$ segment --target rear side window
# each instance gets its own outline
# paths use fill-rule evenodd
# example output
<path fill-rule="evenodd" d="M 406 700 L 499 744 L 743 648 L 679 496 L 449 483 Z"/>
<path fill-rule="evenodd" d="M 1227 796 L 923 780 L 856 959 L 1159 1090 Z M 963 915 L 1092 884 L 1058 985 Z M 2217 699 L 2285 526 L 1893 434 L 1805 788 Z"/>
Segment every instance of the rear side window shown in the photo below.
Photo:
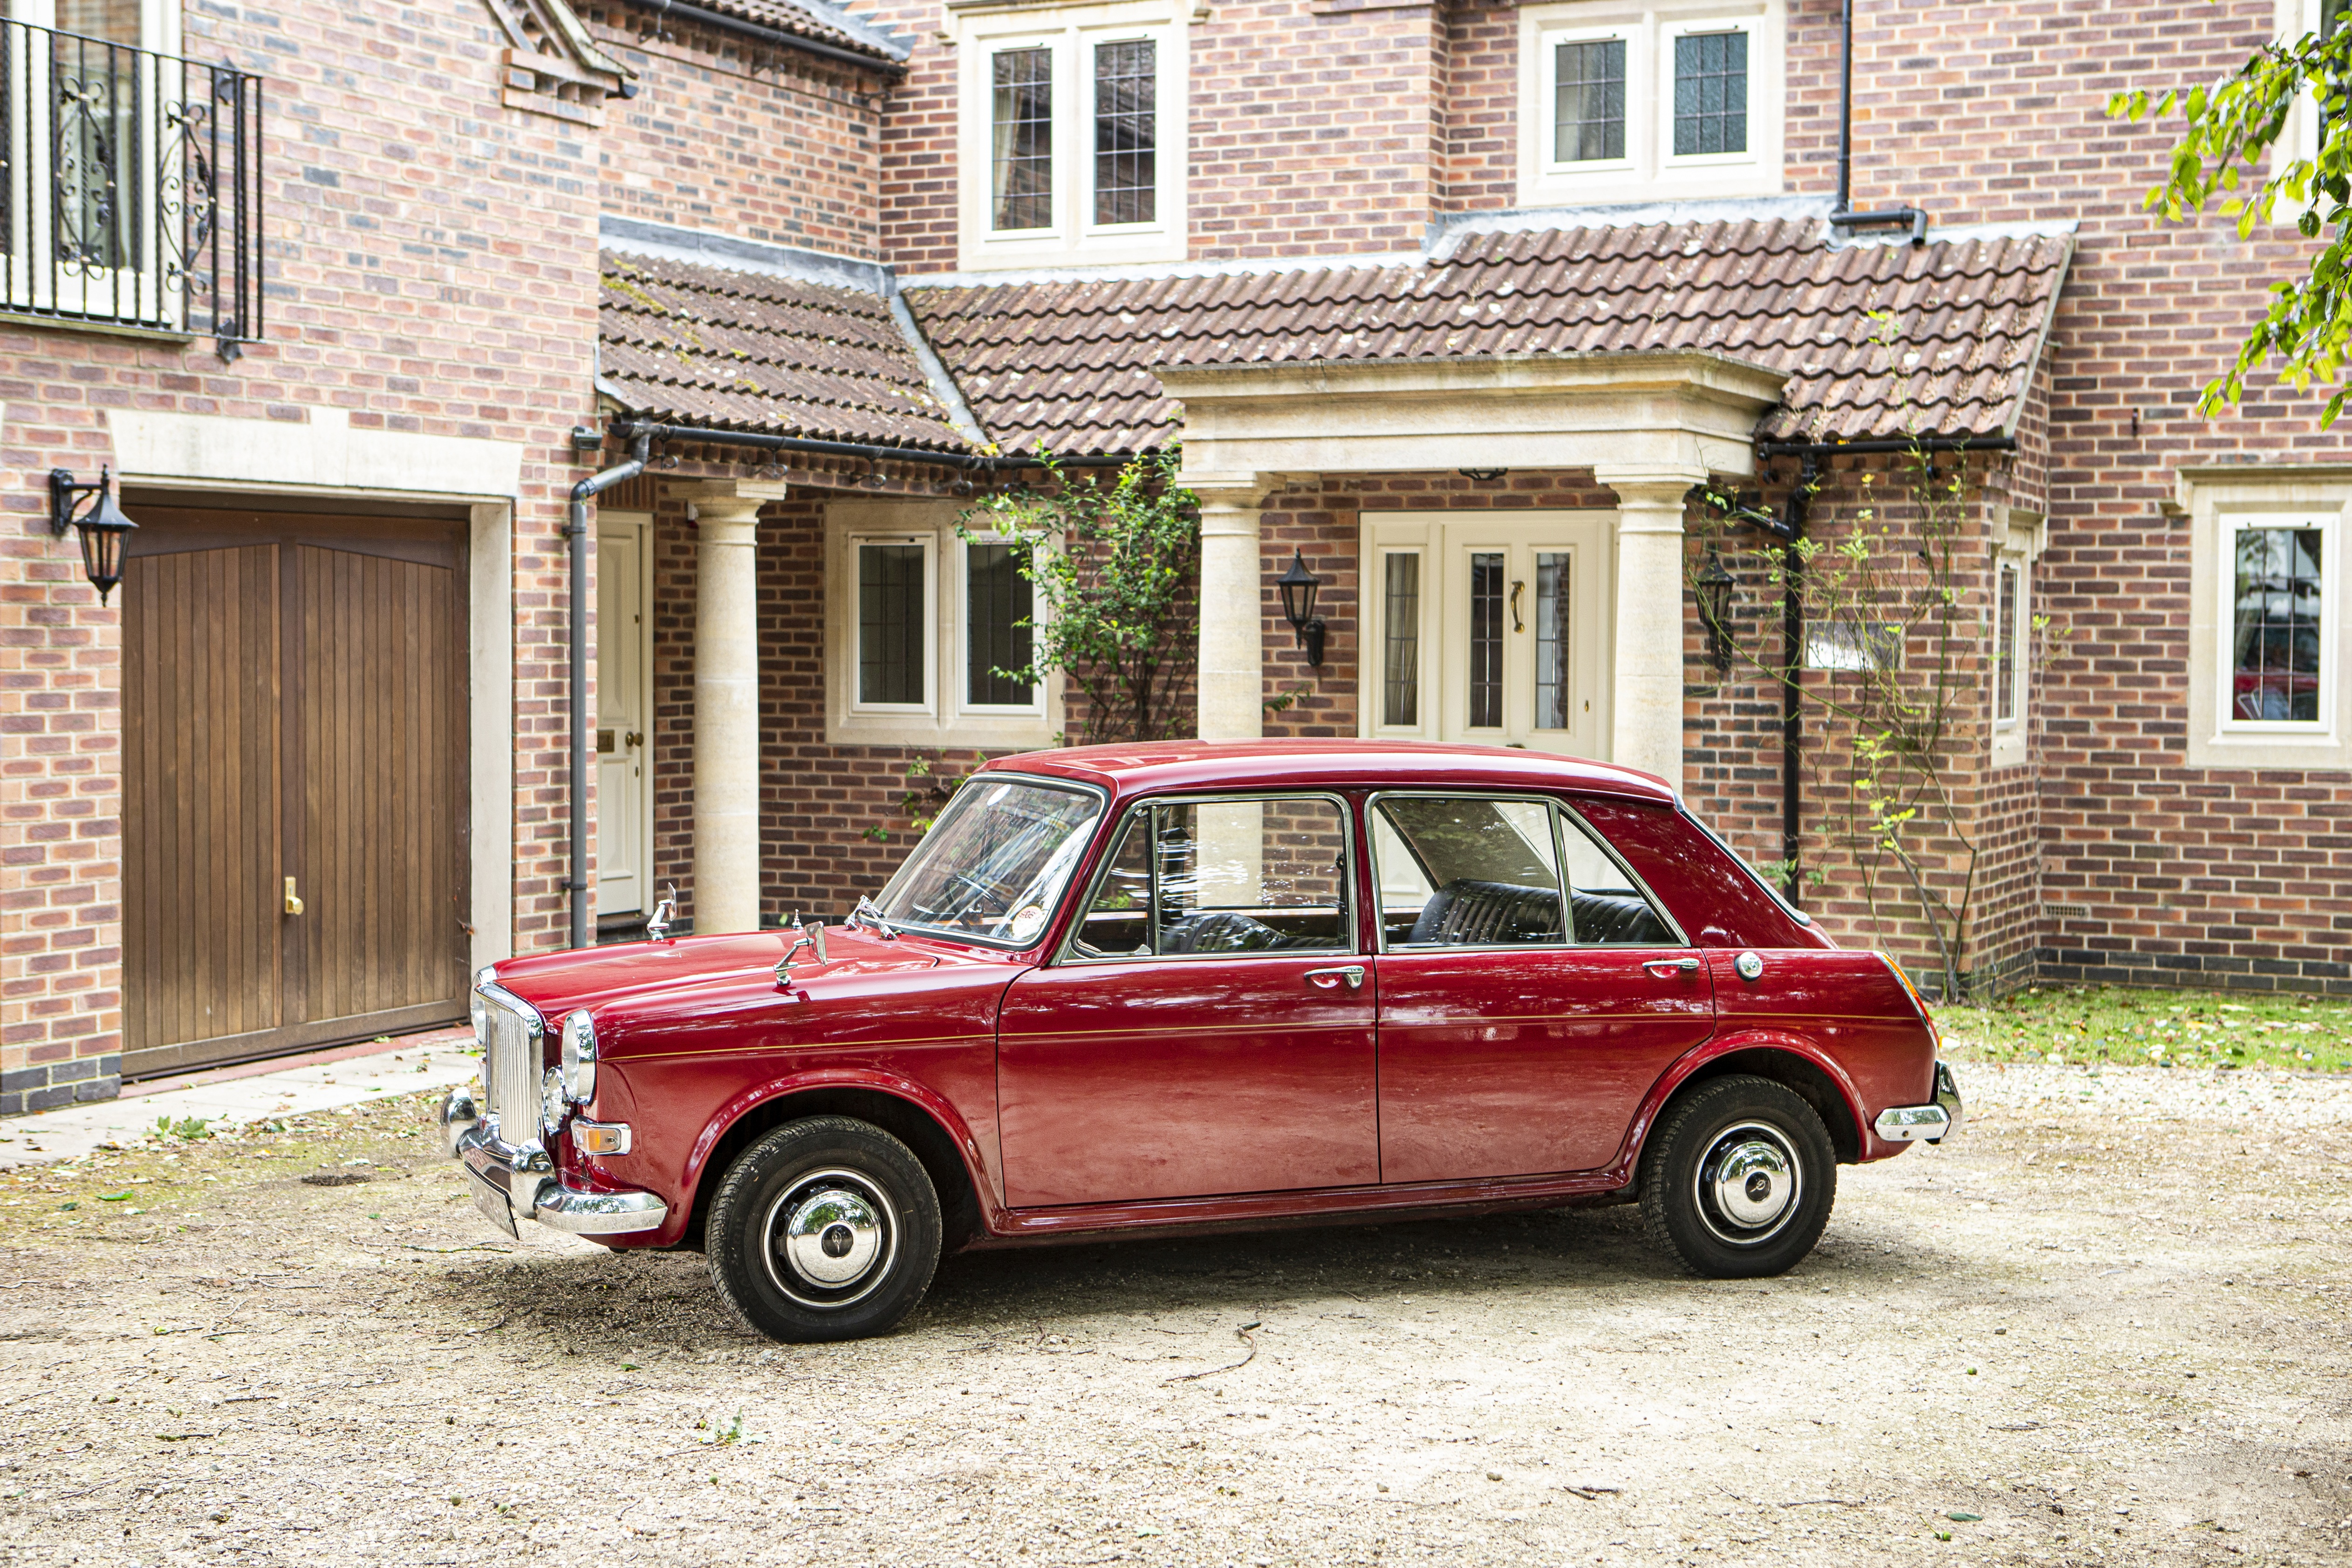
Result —
<path fill-rule="evenodd" d="M 1390 950 L 1475 946 L 1678 945 L 1675 932 L 1615 859 L 1576 821 L 1548 800 L 1470 795 L 1380 798 L 1371 810 L 1371 835 L 1384 942 Z"/>
<path fill-rule="evenodd" d="M 1697 826 L 1671 807 L 1596 798 L 1578 800 L 1575 809 L 1670 909 L 1696 945 L 1713 947 L 1825 947 L 1834 946 L 1815 929 L 1800 923 L 1757 876 Z"/>

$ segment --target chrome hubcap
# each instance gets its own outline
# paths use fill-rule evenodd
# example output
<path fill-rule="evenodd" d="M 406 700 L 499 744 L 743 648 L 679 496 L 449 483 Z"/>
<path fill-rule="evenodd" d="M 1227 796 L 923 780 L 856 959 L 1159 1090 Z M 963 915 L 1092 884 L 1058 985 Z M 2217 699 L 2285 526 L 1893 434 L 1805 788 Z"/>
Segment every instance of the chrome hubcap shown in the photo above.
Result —
<path fill-rule="evenodd" d="M 779 1289 L 797 1302 L 820 1309 L 838 1309 L 860 1300 L 879 1283 L 895 1257 L 898 1227 L 894 1207 L 877 1186 L 859 1173 L 828 1169 L 803 1176 L 772 1204 L 766 1222 L 763 1250 L 772 1278 Z"/>
<path fill-rule="evenodd" d="M 1696 1183 L 1699 1211 L 1705 1223 L 1719 1239 L 1739 1245 L 1752 1245 L 1769 1239 L 1787 1224 L 1797 1210 L 1802 1189 L 1802 1169 L 1796 1154 L 1780 1128 L 1749 1122 L 1730 1127 L 1719 1134 L 1698 1166 Z"/>

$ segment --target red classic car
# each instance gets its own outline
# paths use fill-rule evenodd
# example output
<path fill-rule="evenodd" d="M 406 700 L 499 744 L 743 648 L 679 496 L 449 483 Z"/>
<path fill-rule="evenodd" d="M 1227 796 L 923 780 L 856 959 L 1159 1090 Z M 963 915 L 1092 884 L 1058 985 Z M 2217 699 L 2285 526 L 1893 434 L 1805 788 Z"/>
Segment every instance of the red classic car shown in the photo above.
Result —
<path fill-rule="evenodd" d="M 1812 1249 L 1832 1209 L 1838 1164 L 1882 1159 L 1957 1130 L 1961 1109 L 1926 1008 L 1894 962 L 1835 947 L 1647 774 L 1517 750 L 1347 741 L 1090 747 L 999 759 L 967 779 L 896 876 L 845 925 L 654 941 L 517 959 L 481 972 L 473 1001 L 484 1088 L 453 1092 L 440 1118 L 482 1209 L 510 1234 L 526 1218 L 617 1247 L 701 1248 L 719 1292 L 760 1331 L 784 1340 L 842 1339 L 887 1331 L 923 1296 L 942 1249 L 1213 1227 L 1638 1201 L 1654 1240 L 1699 1274 L 1745 1278 L 1785 1271 Z"/>

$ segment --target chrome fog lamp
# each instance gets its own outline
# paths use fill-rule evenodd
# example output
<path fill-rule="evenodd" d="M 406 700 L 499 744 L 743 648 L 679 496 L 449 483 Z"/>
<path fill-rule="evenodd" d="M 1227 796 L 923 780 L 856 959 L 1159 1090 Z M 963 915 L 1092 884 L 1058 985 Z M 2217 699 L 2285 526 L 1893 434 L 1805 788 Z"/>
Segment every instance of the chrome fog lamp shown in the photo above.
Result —
<path fill-rule="evenodd" d="M 544 1071 L 541 1089 L 540 1125 L 543 1139 L 551 1143 L 560 1132 L 568 1108 L 565 1103 L 562 1076 L 559 1068 L 550 1067 Z"/>
<path fill-rule="evenodd" d="M 567 1016 L 562 1029 L 562 1081 L 564 1096 L 572 1104 L 584 1106 L 592 1102 L 595 1095 L 597 1051 L 592 1019 L 585 1010 L 575 1010 Z"/>

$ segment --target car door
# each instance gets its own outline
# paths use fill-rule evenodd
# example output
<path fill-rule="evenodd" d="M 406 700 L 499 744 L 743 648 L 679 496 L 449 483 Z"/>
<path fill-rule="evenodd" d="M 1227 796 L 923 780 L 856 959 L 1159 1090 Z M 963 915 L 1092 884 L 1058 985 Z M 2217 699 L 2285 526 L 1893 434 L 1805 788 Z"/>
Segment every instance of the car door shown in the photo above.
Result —
<path fill-rule="evenodd" d="M 1572 814 L 1549 800 L 1463 793 L 1376 795 L 1367 808 L 1383 946 L 1375 962 L 1379 1005 L 1381 1181 L 1395 1184 L 1598 1169 L 1614 1157 L 1642 1097 L 1672 1061 L 1713 1031 L 1713 976 L 1638 881 Z"/>
<path fill-rule="evenodd" d="M 1150 1200 L 1370 1184 L 1379 1180 L 1373 985 L 1357 941 L 1349 808 L 1335 795 L 1171 798 L 1130 810 L 1055 961 L 1022 975 L 1008 989 L 1000 1021 L 999 1084 L 1003 1167 L 1009 1204 L 1017 1207 Z"/>

